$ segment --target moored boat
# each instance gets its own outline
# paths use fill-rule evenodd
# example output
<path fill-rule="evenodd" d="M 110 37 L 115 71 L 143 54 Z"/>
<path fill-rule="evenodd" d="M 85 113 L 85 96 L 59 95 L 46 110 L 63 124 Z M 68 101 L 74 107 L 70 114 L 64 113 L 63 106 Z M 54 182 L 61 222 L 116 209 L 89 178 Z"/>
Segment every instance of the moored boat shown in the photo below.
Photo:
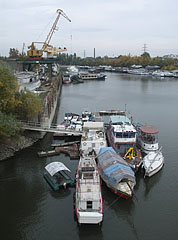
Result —
<path fill-rule="evenodd" d="M 144 154 L 148 154 L 151 150 L 151 152 L 158 151 L 159 147 L 158 142 L 158 136 L 159 130 L 154 126 L 141 126 L 137 127 L 137 143 L 139 147 Z"/>
<path fill-rule="evenodd" d="M 151 177 L 151 176 L 155 174 L 159 171 L 160 171 L 164 164 L 164 158 L 162 153 L 160 150 L 156 152 L 149 152 L 143 159 L 143 167 L 145 170 L 145 176 Z"/>
<path fill-rule="evenodd" d="M 137 127 L 137 143 L 143 154 L 144 155 L 143 160 L 143 164 L 142 166 L 145 170 L 145 176 L 147 176 L 149 177 L 155 174 L 156 173 L 163 167 L 164 163 L 164 157 L 161 151 L 162 148 L 159 149 L 158 136 L 159 131 L 156 127 L 152 126 L 141 126 Z"/>
<path fill-rule="evenodd" d="M 86 80 L 105 80 L 106 76 L 106 75 L 98 73 L 99 74 L 87 73 L 81 73 L 78 75 L 79 79 Z"/>
<path fill-rule="evenodd" d="M 99 174 L 95 160 L 95 157 L 93 156 L 82 155 L 80 158 L 79 163 L 77 168 L 76 179 L 75 201 L 75 209 L 77 220 L 79 224 L 99 224 L 102 222 L 103 218 L 103 202 L 100 182 L 100 178 Z"/>
<path fill-rule="evenodd" d="M 109 147 L 107 147 L 101 149 L 97 157 L 98 164 L 98 168 L 102 179 L 106 184 L 109 189 L 116 194 L 122 197 L 127 199 L 133 195 L 133 190 L 136 183 L 135 176 L 135 175 L 131 167 L 129 167 L 127 163 L 120 155 L 115 152 L 113 148 Z"/>
<path fill-rule="evenodd" d="M 74 183 L 70 175 L 69 174 L 70 171 L 63 163 L 59 162 L 52 162 L 46 166 L 43 175 L 45 179 L 54 190 L 58 190 L 62 187 L 64 187 L 64 188 L 69 185 L 73 185 Z"/>
<path fill-rule="evenodd" d="M 116 115 L 118 116 L 110 116 L 110 121 L 109 126 L 107 130 L 107 136 L 109 144 L 116 152 L 120 154 L 135 171 L 139 168 L 142 162 L 142 156 L 140 150 L 137 148 L 136 143 L 136 129 L 131 122 L 132 121 L 125 116 L 121 115 Z"/>
<path fill-rule="evenodd" d="M 93 152 L 97 155 L 99 152 L 101 147 L 105 147 L 107 146 L 107 142 L 105 133 L 104 128 L 104 122 L 94 122 L 88 121 L 83 123 L 83 134 L 81 140 L 81 148 L 80 146 L 81 152 L 87 153 L 92 152 Z"/>

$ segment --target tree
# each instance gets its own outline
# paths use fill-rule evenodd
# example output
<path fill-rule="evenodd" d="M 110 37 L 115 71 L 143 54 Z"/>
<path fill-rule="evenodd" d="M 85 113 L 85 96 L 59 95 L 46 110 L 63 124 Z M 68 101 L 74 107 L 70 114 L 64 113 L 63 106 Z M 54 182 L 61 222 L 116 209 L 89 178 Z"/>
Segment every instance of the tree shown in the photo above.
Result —
<path fill-rule="evenodd" d="M 6 65 L 0 62 L 0 111 L 7 113 L 7 114 L 13 111 L 14 108 L 18 103 L 15 98 L 15 94 L 18 90 L 18 83 L 16 78 L 9 69 Z"/>
<path fill-rule="evenodd" d="M 37 113 L 42 111 L 42 101 L 40 97 L 34 93 L 28 90 L 26 90 L 16 93 L 16 100 L 18 103 L 15 108 L 14 113 L 18 118 L 23 119 L 31 117 L 37 114 Z"/>
<path fill-rule="evenodd" d="M 12 48 L 10 48 L 9 54 L 9 58 L 18 58 L 19 57 L 19 53 L 18 49 Z"/>
<path fill-rule="evenodd" d="M 10 114 L 11 115 L 8 115 L 5 113 L 0 112 L 0 135 L 3 136 L 7 137 L 14 136 L 15 136 L 20 129 L 20 125 L 16 120 L 14 116 Z"/>

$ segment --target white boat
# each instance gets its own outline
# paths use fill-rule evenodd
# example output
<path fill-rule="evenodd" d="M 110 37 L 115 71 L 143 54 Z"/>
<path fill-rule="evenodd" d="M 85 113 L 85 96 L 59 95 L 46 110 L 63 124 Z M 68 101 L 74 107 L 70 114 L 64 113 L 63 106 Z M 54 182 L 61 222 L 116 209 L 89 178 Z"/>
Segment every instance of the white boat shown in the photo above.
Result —
<path fill-rule="evenodd" d="M 67 71 L 67 73 L 71 75 L 69 76 L 77 75 L 79 71 L 77 67 L 75 66 L 71 66 L 67 68 L 68 73 Z"/>
<path fill-rule="evenodd" d="M 24 71 L 22 72 L 16 72 L 15 75 L 17 78 L 20 86 L 19 91 L 24 90 L 26 89 L 30 91 L 34 91 L 41 86 L 41 82 L 39 78 L 39 74 L 31 71 Z"/>
<path fill-rule="evenodd" d="M 98 168 L 102 179 L 106 184 L 109 189 L 117 195 L 127 199 L 133 195 L 133 190 L 136 183 L 135 176 L 135 175 L 132 169 L 122 157 L 114 151 L 112 147 L 107 147 L 101 149 L 97 157 L 98 163 Z"/>
<path fill-rule="evenodd" d="M 81 140 L 81 144 L 80 148 L 81 152 L 88 154 L 90 152 L 94 151 L 96 155 L 99 153 L 101 147 L 105 147 L 107 146 L 107 142 L 105 133 L 104 128 L 104 122 L 94 122 L 88 121 L 83 123 L 83 134 Z"/>
<path fill-rule="evenodd" d="M 144 154 L 148 154 L 150 152 L 158 151 L 159 147 L 158 140 L 158 134 L 159 132 L 157 128 L 153 126 L 139 126 L 141 127 L 137 127 L 137 143 L 139 146 L 141 150 Z"/>
<path fill-rule="evenodd" d="M 162 148 L 159 149 L 158 136 L 159 131 L 158 130 L 156 127 L 152 126 L 139 126 L 141 127 L 137 127 L 137 142 L 141 150 L 145 156 L 144 156 L 143 160 L 143 164 L 142 166 L 145 170 L 145 176 L 147 176 L 149 177 L 155 174 L 156 173 L 163 167 L 164 163 L 164 157 L 161 151 Z"/>
<path fill-rule="evenodd" d="M 153 72 L 152 75 L 152 76 L 161 77 L 173 77 L 173 73 L 169 71 L 165 71 L 157 70 Z"/>
<path fill-rule="evenodd" d="M 95 157 L 93 156 L 82 155 L 80 158 L 77 170 L 76 179 L 75 201 L 75 210 L 77 219 L 79 224 L 99 224 L 102 222 L 103 218 L 103 202 L 100 182 L 100 178 L 99 174 L 95 160 Z"/>
<path fill-rule="evenodd" d="M 113 149 L 122 156 L 133 169 L 137 170 L 139 166 L 140 166 L 142 162 L 142 158 L 141 153 L 137 147 L 136 144 L 136 129 L 132 124 L 130 119 L 123 115 L 112 115 L 114 116 L 110 116 L 110 120 L 109 127 L 107 131 L 108 142 Z"/>
<path fill-rule="evenodd" d="M 159 171 L 160 171 L 164 164 L 164 158 L 162 153 L 160 149 L 158 152 L 149 152 L 143 159 L 143 167 L 145 170 L 145 176 L 151 177 L 151 176 L 155 174 Z"/>

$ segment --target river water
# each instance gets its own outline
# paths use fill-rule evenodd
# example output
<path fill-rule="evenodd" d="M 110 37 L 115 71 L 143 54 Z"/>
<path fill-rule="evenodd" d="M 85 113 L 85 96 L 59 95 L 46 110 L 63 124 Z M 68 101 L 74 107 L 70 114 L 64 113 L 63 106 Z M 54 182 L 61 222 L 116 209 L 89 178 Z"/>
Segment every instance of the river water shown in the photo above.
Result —
<path fill-rule="evenodd" d="M 74 188 L 54 192 L 45 181 L 43 177 L 43 173 L 45 165 L 53 161 L 61 161 L 70 168 L 74 177 L 78 161 L 70 159 L 64 155 L 42 158 L 38 158 L 37 152 L 42 150 L 49 149 L 52 142 L 54 141 L 51 134 L 46 135 L 44 139 L 30 147 L 19 152 L 14 157 L 0 163 L 0 239 L 5 240 L 37 240 L 61 240 L 96 239 L 113 240 L 117 239 L 126 240 L 174 240 L 178 239 L 178 176 L 178 171 L 177 167 L 178 157 L 178 80 L 165 78 L 166 79 L 155 78 L 144 76 L 137 76 L 114 73 L 107 73 L 107 79 L 104 81 L 89 81 L 82 84 L 63 86 L 57 119 L 58 124 L 62 121 L 65 112 L 73 112 L 80 113 L 85 110 L 94 111 L 106 109 L 116 109 L 127 110 L 128 115 L 132 116 L 134 121 L 157 126 L 159 130 L 159 142 L 162 147 L 165 160 L 164 168 L 160 172 L 148 179 L 143 177 L 143 171 L 137 172 L 137 184 L 135 190 L 136 197 L 132 199 L 127 200 L 119 198 L 108 190 L 103 184 L 102 188 L 104 204 L 104 220 L 102 226 L 84 225 L 79 227 L 75 220 L 74 215 L 73 196 L 74 198 Z"/>

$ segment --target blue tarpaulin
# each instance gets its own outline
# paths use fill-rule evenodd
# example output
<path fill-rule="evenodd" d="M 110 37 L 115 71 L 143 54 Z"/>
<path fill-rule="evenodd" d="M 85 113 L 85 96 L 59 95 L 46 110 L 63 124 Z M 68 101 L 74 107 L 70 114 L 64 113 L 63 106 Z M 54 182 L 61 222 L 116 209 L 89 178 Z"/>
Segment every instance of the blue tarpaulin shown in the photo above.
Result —
<path fill-rule="evenodd" d="M 98 164 L 100 169 L 102 169 L 104 175 L 110 182 L 117 183 L 123 180 L 123 179 L 127 179 L 132 181 L 136 183 L 135 176 L 135 175 L 132 169 L 122 157 L 111 148 L 106 147 L 101 149 L 97 157 L 98 159 Z"/>

